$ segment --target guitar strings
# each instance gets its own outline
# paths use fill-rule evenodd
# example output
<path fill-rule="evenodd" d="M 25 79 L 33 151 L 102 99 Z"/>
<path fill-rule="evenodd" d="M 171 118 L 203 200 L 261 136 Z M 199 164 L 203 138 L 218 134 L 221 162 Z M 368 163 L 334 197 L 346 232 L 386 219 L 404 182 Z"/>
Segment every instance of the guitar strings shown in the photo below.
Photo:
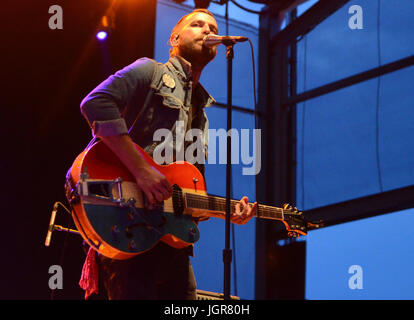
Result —
<path fill-rule="evenodd" d="M 193 194 L 189 193 L 185 193 L 186 201 L 187 199 L 187 204 L 197 203 L 197 207 L 201 207 L 204 209 L 211 209 L 212 204 L 220 209 L 226 208 L 226 199 L 215 197 Z M 265 213 L 270 216 L 277 218 L 283 218 L 284 209 L 282 209 L 264 205 L 261 205 L 257 207 L 258 211 L 257 217 L 261 214 Z M 231 208 L 235 209 L 235 205 L 239 202 L 236 200 L 231 200 L 230 203 Z M 178 195 L 182 192 L 178 191 L 173 191 L 174 194 Z M 219 211 L 224 211 L 223 209 Z"/>

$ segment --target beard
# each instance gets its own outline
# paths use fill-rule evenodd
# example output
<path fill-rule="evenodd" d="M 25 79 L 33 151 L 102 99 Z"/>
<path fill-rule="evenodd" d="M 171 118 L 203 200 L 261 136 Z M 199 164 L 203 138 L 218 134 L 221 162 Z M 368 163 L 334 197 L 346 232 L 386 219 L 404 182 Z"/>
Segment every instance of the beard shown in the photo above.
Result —
<path fill-rule="evenodd" d="M 200 68 L 204 68 L 208 63 L 214 59 L 217 53 L 217 47 L 210 47 L 200 46 L 200 42 L 192 42 L 187 44 L 183 44 L 179 46 L 179 55 L 189 62 L 191 63 L 192 67 Z"/>

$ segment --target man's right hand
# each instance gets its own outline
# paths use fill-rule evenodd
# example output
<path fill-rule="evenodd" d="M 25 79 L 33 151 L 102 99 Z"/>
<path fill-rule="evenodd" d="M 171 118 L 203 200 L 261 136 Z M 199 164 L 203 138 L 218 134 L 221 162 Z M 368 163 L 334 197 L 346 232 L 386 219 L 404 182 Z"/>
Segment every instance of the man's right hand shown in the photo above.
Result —
<path fill-rule="evenodd" d="M 150 210 L 156 203 L 168 199 L 172 194 L 172 189 L 166 177 L 155 168 L 149 165 L 135 146 L 131 139 L 128 135 L 116 135 L 114 136 L 100 137 L 103 141 L 118 157 L 135 178 L 137 184 L 139 188 L 143 193 L 147 199 L 146 205 Z"/>
<path fill-rule="evenodd" d="M 172 196 L 172 189 L 170 184 L 164 175 L 155 168 L 148 165 L 143 167 L 137 172 L 135 176 L 136 182 L 139 188 L 143 193 L 146 197 L 148 201 L 148 208 L 151 209 L 157 202 L 161 202 L 167 199 Z"/>

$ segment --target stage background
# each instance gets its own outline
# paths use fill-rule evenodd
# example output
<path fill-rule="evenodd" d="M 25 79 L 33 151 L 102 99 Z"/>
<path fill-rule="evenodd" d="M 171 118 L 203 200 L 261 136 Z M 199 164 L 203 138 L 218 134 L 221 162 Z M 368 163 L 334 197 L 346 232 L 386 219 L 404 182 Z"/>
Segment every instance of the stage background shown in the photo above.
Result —
<path fill-rule="evenodd" d="M 91 138 L 90 130 L 79 111 L 79 105 L 84 96 L 109 75 L 140 57 L 147 56 L 165 62 L 168 57 L 167 38 L 178 17 L 189 12 L 190 1 L 181 6 L 166 0 L 126 2 L 119 9 L 120 18 L 112 36 L 103 44 L 95 39 L 95 30 L 110 1 L 106 0 L 60 1 L 42 0 L 35 3 L 28 1 L 3 1 L 2 17 L 2 123 L 0 127 L 2 140 L 1 170 L 4 174 L 0 207 L 3 217 L 3 226 L 0 239 L 2 253 L 0 299 L 49 299 L 51 293 L 48 286 L 50 265 L 61 265 L 64 272 L 63 290 L 56 290 L 54 299 L 83 299 L 83 293 L 78 284 L 85 255 L 81 247 L 82 240 L 77 236 L 54 232 L 50 248 L 43 245 L 53 204 L 57 201 L 65 202 L 63 187 L 65 174 L 77 154 L 83 150 Z M 413 185 L 413 142 L 411 138 L 414 127 L 414 67 L 409 67 L 366 82 L 307 101 L 297 106 L 297 208 L 304 210 Z M 306 299 L 412 299 L 413 241 L 411 229 L 413 222 L 413 210 L 407 210 L 312 231 L 301 240 L 306 242 Z M 298 93 L 356 73 L 412 55 L 414 51 L 414 28 L 411 22 L 414 4 L 409 0 L 387 1 L 351 1 L 298 42 Z M 193 262 L 199 289 L 223 292 L 223 272 L 224 222 L 215 218 L 199 225 L 202 237 L 197 245 Z M 254 299 L 255 249 L 255 223 L 253 219 L 249 225 L 234 227 L 232 279 L 232 293 L 247 299 Z M 251 60 L 249 47 L 245 43 L 236 46 L 233 103 L 244 110 L 233 112 L 235 128 L 254 128 Z M 226 104 L 226 64 L 224 51 L 221 47 L 217 58 L 206 69 L 201 81 L 219 103 Z M 230 6 L 229 34 L 247 35 L 252 41 L 258 56 L 258 17 Z M 239 164 L 233 168 L 233 198 L 248 195 L 250 201 L 255 201 L 255 176 L 242 176 L 241 169 L 247 165 Z M 207 165 L 207 184 L 209 193 L 223 196 L 225 192 L 225 165 Z M 364 11 L 364 30 L 350 30 L 348 8 L 354 4 L 361 5 Z M 50 5 L 61 5 L 65 21 L 63 30 L 51 30 L 48 26 Z M 212 128 L 226 128 L 226 110 L 220 106 L 213 106 L 207 110 Z M 348 286 L 351 265 L 360 265 L 363 271 L 363 290 L 351 290 Z M 219 14 L 217 18 L 221 35 L 226 31 L 223 6 L 212 5 L 210 9 Z M 56 224 L 74 227 L 68 215 L 60 207 Z M 309 1 L 298 8 L 299 16 L 316 1 Z M 262 150 L 261 158 L 266 157 L 266 150 Z M 257 10 L 262 6 L 250 5 Z"/>

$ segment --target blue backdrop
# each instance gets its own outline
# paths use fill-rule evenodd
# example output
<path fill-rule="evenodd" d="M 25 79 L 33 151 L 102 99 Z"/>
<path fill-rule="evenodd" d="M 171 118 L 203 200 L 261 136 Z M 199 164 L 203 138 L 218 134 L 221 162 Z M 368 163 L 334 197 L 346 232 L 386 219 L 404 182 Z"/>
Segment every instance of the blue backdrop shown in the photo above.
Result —
<path fill-rule="evenodd" d="M 304 210 L 404 187 L 414 184 L 414 142 L 411 138 L 414 127 L 414 67 L 410 67 L 298 104 L 297 133 L 298 138 L 297 207 Z M 411 275 L 414 261 L 411 249 L 414 245 L 410 228 L 414 223 L 413 210 L 399 212 L 310 232 L 307 238 L 306 299 L 413 299 L 412 286 L 414 281 Z M 370 0 L 366 1 L 351 1 L 314 29 L 298 43 L 298 93 L 410 56 L 414 53 L 414 26 L 412 22 L 414 2 L 401 0 L 396 1 Z M 353 5 L 358 5 L 362 8 L 363 29 L 350 30 L 348 23 L 351 16 L 348 10 Z M 354 274 L 349 272 L 349 268 L 354 265 L 361 266 L 363 289 L 351 289 L 347 283 Z"/>
<path fill-rule="evenodd" d="M 391 190 L 414 184 L 414 141 L 411 137 L 414 127 L 414 66 L 298 104 L 297 109 L 297 208 L 304 210 Z M 306 299 L 413 299 L 411 270 L 414 262 L 410 248 L 414 246 L 410 228 L 413 223 L 412 209 L 309 232 L 307 236 Z M 368 0 L 349 2 L 298 42 L 298 93 L 299 93 L 414 54 L 414 26 L 411 21 L 414 10 L 414 2 L 407 0 Z M 193 262 L 199 289 L 223 292 L 223 275 L 222 250 L 224 246 L 224 221 L 215 218 L 200 224 L 201 239 L 196 246 Z M 232 273 L 232 293 L 246 299 L 254 299 L 255 224 L 253 220 L 249 225 L 235 227 L 235 269 Z M 252 110 L 253 103 L 250 47 L 242 43 L 235 48 L 233 104 Z M 159 61 L 168 61 L 168 36 L 177 19 L 190 11 L 190 7 L 180 6 L 166 0 L 159 0 L 157 8 L 155 58 Z M 200 80 L 218 102 L 226 104 L 226 63 L 224 49 L 220 47 L 218 56 L 206 69 Z M 230 17 L 229 34 L 248 36 L 253 42 L 257 57 L 258 15 L 247 13 L 231 5 L 229 12 Z M 255 177 L 241 175 L 242 165 L 234 165 L 233 170 L 233 198 L 247 195 L 251 201 L 255 201 Z M 210 194 L 225 196 L 225 165 L 207 165 L 207 186 Z M 226 128 L 226 110 L 212 106 L 207 111 L 211 128 Z M 351 15 L 348 11 L 353 4 L 362 7 L 363 29 L 351 30 L 348 25 Z M 235 111 L 232 125 L 236 128 L 254 128 L 253 115 Z M 363 289 L 351 289 L 348 283 L 353 274 L 349 272 L 351 266 L 361 266 Z M 218 15 L 219 33 L 225 35 L 224 6 L 212 5 L 208 8 Z M 306 2 L 297 9 L 299 15 L 317 1 Z M 246 1 L 239 2 L 258 11 L 262 6 Z"/>

